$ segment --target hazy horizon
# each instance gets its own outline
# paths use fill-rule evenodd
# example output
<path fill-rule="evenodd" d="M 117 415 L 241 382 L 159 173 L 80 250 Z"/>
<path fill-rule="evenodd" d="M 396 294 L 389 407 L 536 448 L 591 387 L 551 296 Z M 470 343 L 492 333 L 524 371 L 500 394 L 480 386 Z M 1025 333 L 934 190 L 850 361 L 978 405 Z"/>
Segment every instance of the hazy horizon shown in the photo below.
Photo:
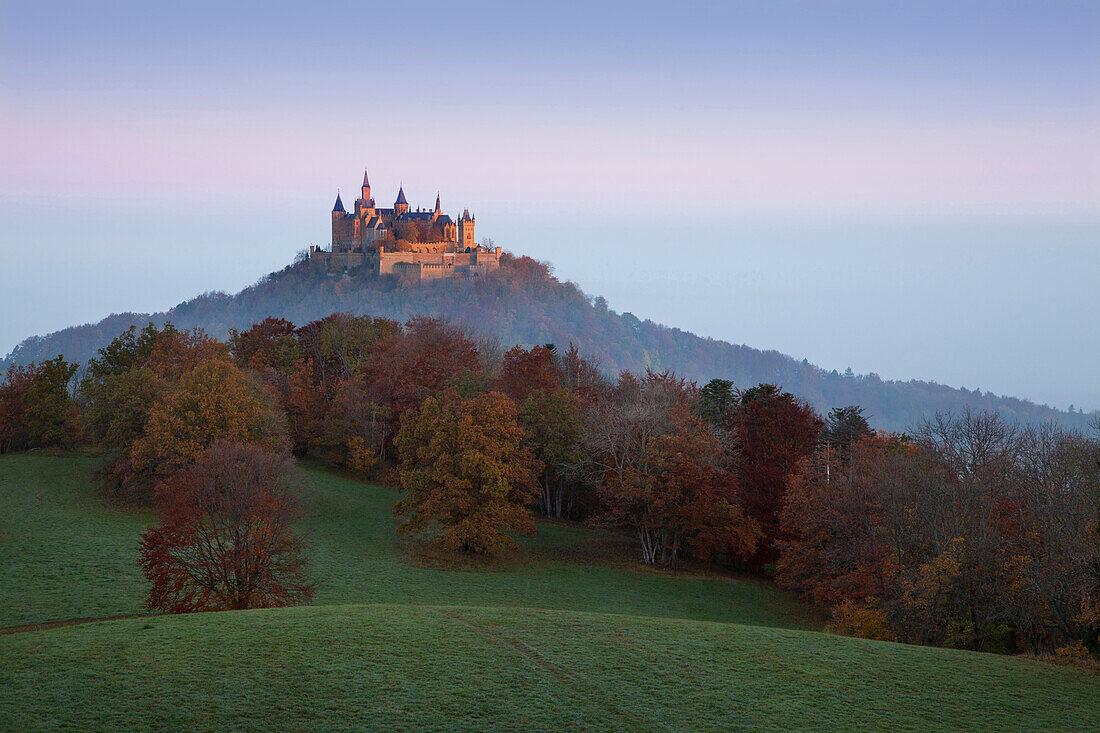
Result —
<path fill-rule="evenodd" d="M 367 165 L 378 201 L 387 205 L 401 183 L 413 205 L 431 205 L 438 189 L 446 212 L 475 211 L 479 236 L 553 264 L 557 273 L 622 311 L 715 338 L 786 352 L 825 367 L 988 390 L 1057 406 L 1100 409 L 1100 344 L 1089 324 L 1100 322 L 1100 21 L 1100 6 L 1082 2 L 843 3 L 637 4 L 629 15 L 608 4 L 533 9 L 498 3 L 361 6 L 357 4 L 234 6 L 198 3 L 180 9 L 125 2 L 108 8 L 14 1 L 0 10 L 0 241 L 6 262 L 0 283 L 0 353 L 26 338 L 124 311 L 159 311 L 206 290 L 238 291 L 311 244 L 328 243 L 328 212 L 338 188 L 349 202 Z"/>

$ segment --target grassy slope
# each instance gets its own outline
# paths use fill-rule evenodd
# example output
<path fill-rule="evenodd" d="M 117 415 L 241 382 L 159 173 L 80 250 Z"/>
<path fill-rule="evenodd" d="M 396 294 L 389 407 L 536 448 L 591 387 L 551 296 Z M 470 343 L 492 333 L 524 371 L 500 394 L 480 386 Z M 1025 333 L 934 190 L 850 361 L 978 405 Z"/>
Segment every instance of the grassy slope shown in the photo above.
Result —
<path fill-rule="evenodd" d="M 818 633 L 683 620 L 526 609 L 385 606 L 303 608 L 125 620 L 0 637 L 0 727 L 15 730 L 38 726 L 104 729 L 411 729 L 415 728 L 649 730 L 674 728 L 700 730 L 774 729 L 1005 730 L 1096 730 L 1100 723 L 1096 677 L 1021 659 L 846 639 Z"/>
<path fill-rule="evenodd" d="M 320 587 L 315 604 L 352 603 L 465 604 L 523 606 L 667 616 L 800 628 L 819 628 L 819 619 L 787 595 L 766 584 L 745 580 L 668 574 L 643 570 L 630 561 L 630 549 L 611 533 L 558 524 L 541 523 L 537 539 L 527 542 L 525 556 L 486 569 L 444 570 L 411 562 L 395 534 L 391 508 L 397 495 L 394 491 L 357 482 L 311 465 L 302 469 L 309 498 L 307 519 Z M 137 536 L 154 518 L 146 512 L 120 511 L 98 494 L 88 478 L 96 463 L 91 457 L 27 455 L 0 456 L 0 626 L 75 618 L 141 613 L 145 584 L 136 565 Z M 611 558 L 600 565 L 586 564 L 593 558 L 604 559 Z M 592 548 L 582 559 L 576 548 Z"/>
<path fill-rule="evenodd" d="M 115 621 L 0 636 L 0 730 L 74 726 L 81 729 L 408 728 L 462 723 L 462 727 L 625 729 L 681 728 L 998 729 L 1089 730 L 1100 726 L 1096 675 L 1012 658 L 853 640 L 799 630 L 818 628 L 819 622 L 780 591 L 749 581 L 639 571 L 621 554 L 626 548 L 609 533 L 544 523 L 524 558 L 489 569 L 441 570 L 410 563 L 394 535 L 389 509 L 395 494 L 312 467 L 302 469 L 313 488 L 310 520 L 318 572 L 325 578 L 317 604 L 359 604 Z M 140 612 L 143 584 L 134 562 L 137 534 L 152 518 L 146 513 L 118 511 L 87 482 L 93 459 L 25 455 L 0 457 L 0 625 Z M 578 544 L 612 560 L 590 566 L 575 558 Z"/>

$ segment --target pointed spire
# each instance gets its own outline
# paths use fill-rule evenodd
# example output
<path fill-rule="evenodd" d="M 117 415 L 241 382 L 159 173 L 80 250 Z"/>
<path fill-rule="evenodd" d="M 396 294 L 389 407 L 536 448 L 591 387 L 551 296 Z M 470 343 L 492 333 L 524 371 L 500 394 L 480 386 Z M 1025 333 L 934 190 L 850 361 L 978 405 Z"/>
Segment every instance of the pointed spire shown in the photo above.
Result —
<path fill-rule="evenodd" d="M 439 192 L 437 192 L 437 197 L 435 203 L 435 208 L 434 210 L 436 214 L 440 213 L 441 209 L 441 205 Z"/>
<path fill-rule="evenodd" d="M 370 185 L 366 168 L 364 171 L 364 176 L 362 186 L 364 188 L 368 188 L 371 186 Z"/>
<path fill-rule="evenodd" d="M 403 191 L 403 185 L 399 189 L 399 193 L 395 204 L 407 204 L 407 200 Z"/>
<path fill-rule="evenodd" d="M 342 202 L 339 191 L 334 205 L 333 212 L 346 212 Z"/>

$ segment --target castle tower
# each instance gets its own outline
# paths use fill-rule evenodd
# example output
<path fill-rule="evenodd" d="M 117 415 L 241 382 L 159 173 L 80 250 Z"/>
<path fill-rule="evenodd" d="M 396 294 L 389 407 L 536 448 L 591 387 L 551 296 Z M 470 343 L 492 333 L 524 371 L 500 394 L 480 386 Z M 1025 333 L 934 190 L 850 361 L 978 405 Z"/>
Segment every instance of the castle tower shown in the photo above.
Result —
<path fill-rule="evenodd" d="M 476 246 L 474 234 L 475 223 L 475 219 L 466 208 L 458 224 L 458 237 L 459 245 L 464 248 Z"/>
<path fill-rule="evenodd" d="M 375 207 L 374 202 L 371 196 L 371 188 L 369 182 L 367 171 L 365 169 L 363 183 L 361 189 L 361 196 L 355 203 L 355 217 L 365 222 L 370 220 L 375 214 Z"/>
<path fill-rule="evenodd" d="M 399 193 L 394 205 L 394 215 L 399 216 L 408 213 L 409 210 L 409 206 L 403 191 L 403 186 L 399 188 Z"/>
<path fill-rule="evenodd" d="M 338 194 L 331 213 L 332 227 L 332 251 L 344 251 L 349 245 L 348 217 L 339 193 Z"/>
<path fill-rule="evenodd" d="M 437 197 L 435 203 L 435 207 L 433 212 L 432 221 L 434 223 L 438 220 L 441 215 L 441 209 L 440 196 L 437 191 Z"/>

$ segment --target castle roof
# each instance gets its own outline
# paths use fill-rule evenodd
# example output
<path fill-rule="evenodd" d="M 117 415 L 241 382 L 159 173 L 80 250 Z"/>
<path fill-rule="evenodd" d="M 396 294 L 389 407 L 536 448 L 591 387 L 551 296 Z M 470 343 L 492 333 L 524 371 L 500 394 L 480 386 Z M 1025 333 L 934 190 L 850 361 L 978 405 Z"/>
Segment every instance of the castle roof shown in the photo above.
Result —
<path fill-rule="evenodd" d="M 361 185 L 364 187 L 369 187 L 370 185 L 366 169 L 364 172 L 363 184 Z"/>
<path fill-rule="evenodd" d="M 403 187 L 400 187 L 398 197 L 394 204 L 407 204 L 407 200 L 403 191 Z"/>
<path fill-rule="evenodd" d="M 346 212 L 341 200 L 339 192 L 334 205 L 333 212 Z"/>

